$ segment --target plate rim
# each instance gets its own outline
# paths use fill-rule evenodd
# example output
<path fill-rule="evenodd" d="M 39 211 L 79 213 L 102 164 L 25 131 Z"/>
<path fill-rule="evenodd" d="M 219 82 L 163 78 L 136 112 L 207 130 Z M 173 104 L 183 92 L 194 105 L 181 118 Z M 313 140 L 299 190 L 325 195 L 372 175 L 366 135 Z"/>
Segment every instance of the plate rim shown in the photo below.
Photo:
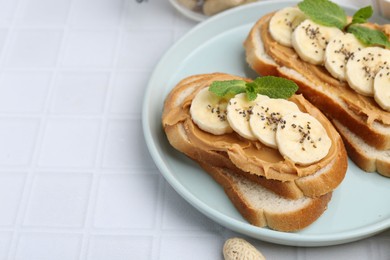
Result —
<path fill-rule="evenodd" d="M 159 69 L 161 69 L 177 47 L 181 45 L 184 40 L 205 27 L 218 21 L 225 19 L 234 14 L 243 12 L 248 8 L 253 8 L 253 6 L 260 6 L 267 5 L 272 6 L 278 4 L 289 5 L 300 2 L 296 0 L 285 0 L 283 1 L 261 1 L 238 7 L 224 12 L 210 18 L 194 27 L 168 49 L 157 64 L 153 71 L 146 88 L 142 106 L 142 126 L 145 141 L 150 154 L 157 167 L 165 179 L 175 191 L 195 208 L 214 221 L 227 228 L 242 234 L 245 234 L 254 238 L 272 243 L 293 246 L 323 246 L 336 245 L 356 241 L 376 234 L 390 228 L 390 219 L 385 219 L 376 223 L 353 230 L 342 231 L 335 234 L 312 234 L 290 233 L 276 231 L 264 228 L 260 228 L 240 221 L 227 216 L 211 207 L 199 199 L 190 192 L 176 179 L 171 174 L 169 169 L 158 152 L 151 130 L 151 126 L 149 122 L 150 111 L 149 110 L 150 96 L 153 89 L 155 79 Z M 358 8 L 345 5 L 339 5 L 345 8 L 355 10 Z"/>

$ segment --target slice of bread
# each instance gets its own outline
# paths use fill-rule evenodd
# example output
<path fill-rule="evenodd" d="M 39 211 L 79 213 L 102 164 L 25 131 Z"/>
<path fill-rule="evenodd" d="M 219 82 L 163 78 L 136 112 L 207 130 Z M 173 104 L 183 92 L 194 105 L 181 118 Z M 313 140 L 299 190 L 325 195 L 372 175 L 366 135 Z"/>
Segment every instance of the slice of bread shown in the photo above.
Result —
<path fill-rule="evenodd" d="M 299 92 L 303 94 L 311 103 L 317 107 L 329 118 L 337 121 L 347 129 L 349 133 L 354 135 L 359 138 L 348 138 L 349 141 L 347 145 L 350 157 L 358 166 L 371 165 L 375 165 L 377 161 L 382 161 L 382 167 L 360 167 L 366 171 L 378 171 L 381 175 L 390 176 L 390 157 L 387 155 L 390 148 L 390 113 L 385 111 L 378 106 L 373 98 L 363 96 L 352 90 L 345 82 L 341 82 L 331 76 L 323 66 L 310 64 L 300 59 L 295 51 L 291 48 L 283 46 L 277 43 L 271 36 L 268 29 L 269 21 L 273 14 L 273 12 L 259 19 L 254 25 L 250 31 L 244 43 L 244 47 L 246 52 L 246 59 L 251 68 L 261 75 L 272 75 L 284 77 L 295 81 L 299 86 Z M 369 149 L 362 150 L 360 147 L 362 141 Z M 376 28 L 383 29 L 386 33 L 388 30 L 388 26 L 381 27 L 376 25 Z M 358 156 L 354 155 L 354 151 L 360 151 Z M 348 136 L 344 135 L 345 131 L 342 134 L 346 141 Z M 368 153 L 363 151 L 376 151 Z"/>
<path fill-rule="evenodd" d="M 345 126 L 337 120 L 332 121 L 342 137 L 349 156 L 358 166 L 365 171 L 370 172 L 374 172 L 376 171 L 386 177 L 390 177 L 390 163 L 389 159 L 390 155 L 390 150 L 383 151 L 379 151 L 366 143 L 358 136 L 352 132 Z"/>
<path fill-rule="evenodd" d="M 204 163 L 199 163 L 202 168 L 208 173 L 223 187 L 225 192 L 236 208 L 245 219 L 253 225 L 261 227 L 267 226 L 271 229 L 281 231 L 290 232 L 300 230 L 308 226 L 318 219 L 327 208 L 328 203 L 331 199 L 332 194 L 331 192 L 316 198 L 303 197 L 295 200 L 287 199 L 274 193 L 252 181 L 237 174 L 232 169 L 211 166 Z"/>
<path fill-rule="evenodd" d="M 302 111 L 308 112 L 319 120 L 325 127 L 332 141 L 332 146 L 330 151 L 324 159 L 314 164 L 306 166 L 295 165 L 281 156 L 276 149 L 269 148 L 257 141 L 251 141 L 244 139 L 235 133 L 218 136 L 207 133 L 201 130 L 192 121 L 189 110 L 193 97 L 203 88 L 207 87 L 214 81 L 230 80 L 244 78 L 222 73 L 214 73 L 212 74 L 195 75 L 184 79 L 170 92 L 165 101 L 162 118 L 163 128 L 172 146 L 194 160 L 216 167 L 228 168 L 238 174 L 254 181 L 274 191 L 282 196 L 296 199 L 304 196 L 317 197 L 330 192 L 338 186 L 345 176 L 347 165 L 346 153 L 340 136 L 324 115 L 301 96 L 295 96 L 291 100 L 295 102 Z M 273 156 L 271 161 L 269 156 Z"/>

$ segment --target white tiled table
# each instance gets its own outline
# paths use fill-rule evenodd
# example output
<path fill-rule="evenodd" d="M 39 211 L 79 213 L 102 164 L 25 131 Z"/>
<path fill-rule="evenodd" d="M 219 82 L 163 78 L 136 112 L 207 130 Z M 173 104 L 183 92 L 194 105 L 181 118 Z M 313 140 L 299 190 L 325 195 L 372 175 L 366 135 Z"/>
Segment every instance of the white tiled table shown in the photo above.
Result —
<path fill-rule="evenodd" d="M 134 0 L 0 0 L 0 259 L 46 260 L 105 259 L 222 259 L 221 248 L 227 238 L 240 235 L 228 230 L 205 217 L 176 194 L 159 173 L 148 153 L 143 138 L 141 126 L 141 102 L 149 76 L 160 57 L 175 41 L 196 24 L 176 13 L 166 0 L 149 0 L 140 4 Z M 270 259 L 390 259 L 390 230 L 373 237 L 346 245 L 322 248 L 298 248 L 275 245 L 247 238 Z M 367 4 L 362 1 L 338 1 L 349 4 Z"/>

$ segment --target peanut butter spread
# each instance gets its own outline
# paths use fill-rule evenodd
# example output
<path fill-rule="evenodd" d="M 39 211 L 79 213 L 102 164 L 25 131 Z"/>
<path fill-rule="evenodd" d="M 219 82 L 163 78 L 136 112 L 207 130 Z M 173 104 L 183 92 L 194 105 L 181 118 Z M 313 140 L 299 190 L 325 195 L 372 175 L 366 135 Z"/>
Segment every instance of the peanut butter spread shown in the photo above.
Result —
<path fill-rule="evenodd" d="M 369 125 L 376 121 L 385 125 L 390 125 L 390 113 L 384 110 L 375 102 L 374 98 L 365 96 L 359 94 L 349 87 L 347 83 L 341 82 L 330 75 L 324 66 L 310 64 L 301 60 L 293 49 L 282 45 L 276 42 L 269 33 L 269 21 L 273 14 L 273 12 L 261 18 L 258 23 L 262 25 L 260 31 L 265 50 L 268 55 L 273 58 L 275 62 L 281 66 L 284 66 L 292 69 L 303 75 L 312 82 L 317 85 L 329 89 L 329 92 L 343 100 L 345 105 L 358 116 L 363 118 Z M 387 27 L 382 27 L 383 31 L 386 33 L 390 33 L 390 29 Z"/>
<path fill-rule="evenodd" d="M 201 130 L 192 121 L 189 111 L 192 100 L 198 91 L 204 87 L 208 87 L 211 82 L 204 82 L 204 84 L 200 85 L 178 105 L 172 106 L 171 103 L 174 98 L 172 94 L 167 98 L 163 113 L 162 121 L 164 129 L 182 124 L 188 141 L 197 149 L 208 151 L 223 153 L 239 168 L 245 171 L 265 177 L 269 179 L 275 179 L 284 181 L 296 179 L 303 176 L 307 176 L 313 174 L 327 165 L 334 162 L 335 158 L 339 156 L 340 145 L 339 141 L 340 137 L 331 124 L 321 112 L 300 95 L 294 95 L 290 100 L 297 104 L 300 110 L 310 114 L 320 121 L 325 128 L 329 136 L 332 141 L 332 145 L 326 157 L 314 164 L 305 166 L 297 165 L 283 157 L 278 150 L 266 146 L 260 142 L 247 140 L 235 133 L 219 135 L 214 135 Z"/>

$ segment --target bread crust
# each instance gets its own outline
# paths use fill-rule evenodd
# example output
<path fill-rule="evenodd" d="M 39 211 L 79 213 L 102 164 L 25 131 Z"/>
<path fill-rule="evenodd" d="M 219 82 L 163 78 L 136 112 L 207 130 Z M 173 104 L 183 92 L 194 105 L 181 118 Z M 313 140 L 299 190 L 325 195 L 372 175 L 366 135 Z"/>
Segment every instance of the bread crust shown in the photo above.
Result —
<path fill-rule="evenodd" d="M 362 96 L 350 89 L 346 83 L 342 83 L 335 79 L 331 79 L 330 74 L 321 66 L 309 64 L 301 60 L 292 48 L 285 47 L 275 42 L 269 34 L 268 29 L 269 19 L 272 17 L 273 13 L 264 16 L 257 21 L 251 29 L 243 44 L 245 49 L 247 62 L 253 70 L 262 75 L 271 75 L 280 76 L 295 81 L 299 86 L 299 92 L 303 94 L 307 99 L 324 113 L 329 119 L 337 121 L 375 150 L 383 154 L 387 153 L 390 147 L 390 131 L 389 120 L 390 114 L 380 108 L 372 98 Z M 350 138 L 341 133 L 350 158 L 364 171 L 372 172 L 376 171 L 385 176 L 390 176 L 390 160 L 382 156 L 377 157 L 369 156 Z M 278 49 L 283 49 L 289 54 L 283 57 L 279 56 L 273 59 L 272 54 Z M 389 36 L 390 31 L 388 25 L 381 26 L 375 25 L 375 27 L 381 29 Z M 302 74 L 295 69 L 300 66 L 307 68 L 307 74 Z M 271 57 L 274 63 L 264 59 L 264 55 Z M 361 103 L 368 104 L 369 108 L 359 107 Z M 375 111 L 375 117 L 370 115 L 369 111 Z M 266 41 L 263 41 L 263 35 L 266 35 Z M 261 55 L 262 50 L 266 53 Z M 291 67 L 292 62 L 295 66 Z M 309 72 L 314 70 L 315 73 Z"/>
<path fill-rule="evenodd" d="M 198 128 L 192 123 L 187 122 L 192 121 L 187 113 L 187 118 L 178 119 L 177 114 L 173 113 L 175 117 L 175 124 L 168 123 L 172 111 L 183 109 L 182 103 L 191 102 L 191 97 L 187 101 L 181 94 L 186 93 L 187 97 L 194 93 L 200 88 L 207 87 L 212 81 L 224 79 L 239 79 L 239 77 L 221 73 L 213 73 L 215 74 L 197 75 L 192 76 L 181 81 L 171 92 L 167 97 L 164 107 L 162 119 L 164 130 L 171 145 L 192 159 L 217 167 L 223 167 L 231 169 L 238 174 L 250 179 L 282 196 L 295 199 L 305 196 L 312 197 L 316 197 L 321 196 L 335 189 L 341 182 L 345 175 L 347 167 L 347 156 L 341 138 L 330 123 L 317 109 L 311 110 L 318 114 L 317 117 L 322 116 L 322 121 L 326 120 L 333 132 L 331 136 L 336 155 L 330 159 L 325 169 L 313 166 L 313 171 L 311 175 L 301 177 L 297 176 L 288 180 L 277 180 L 251 173 L 241 166 L 250 165 L 257 167 L 253 164 L 241 163 L 245 157 L 240 157 L 238 153 L 232 153 L 230 149 L 221 149 L 214 147 L 203 147 L 193 143 L 189 134 L 189 127 Z M 236 164 L 234 158 L 232 161 L 232 155 L 237 155 L 236 161 L 241 162 L 240 167 Z M 300 97 L 301 102 L 308 106 L 309 104 Z M 252 142 L 246 140 L 242 142 Z M 236 148 L 238 145 L 232 144 Z M 257 165 L 260 169 L 261 165 Z"/>
<path fill-rule="evenodd" d="M 385 154 L 385 158 L 377 157 L 374 155 L 370 155 L 368 151 L 363 148 L 363 146 L 369 146 L 366 144 L 364 144 L 364 141 L 352 133 L 342 124 L 336 120 L 332 121 L 339 132 L 344 142 L 347 151 L 350 158 L 356 163 L 358 167 L 367 172 L 377 172 L 382 175 L 386 177 L 390 177 L 390 163 Z M 359 139 L 360 146 L 356 146 L 356 139 Z"/>
<path fill-rule="evenodd" d="M 297 231 L 307 227 L 319 218 L 327 208 L 327 206 L 332 196 L 331 192 L 319 197 L 309 199 L 309 202 L 292 210 L 288 210 L 279 212 L 273 210 L 266 207 L 262 208 L 257 207 L 248 200 L 248 195 L 243 193 L 230 175 L 235 173 L 230 170 L 231 169 L 214 167 L 200 162 L 201 167 L 209 174 L 223 187 L 225 192 L 236 208 L 247 221 L 253 225 L 261 227 L 267 226 L 274 230 L 289 232 Z"/>

